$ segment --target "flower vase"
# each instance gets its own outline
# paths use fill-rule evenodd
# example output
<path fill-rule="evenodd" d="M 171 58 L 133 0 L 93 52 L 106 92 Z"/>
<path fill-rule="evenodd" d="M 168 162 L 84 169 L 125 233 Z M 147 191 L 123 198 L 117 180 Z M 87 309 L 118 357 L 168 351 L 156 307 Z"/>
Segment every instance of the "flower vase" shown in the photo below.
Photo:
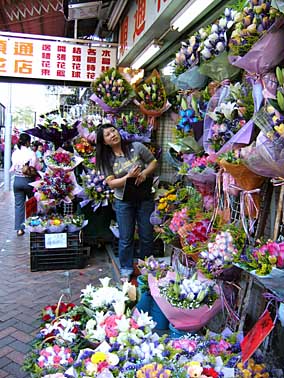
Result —
<path fill-rule="evenodd" d="M 145 284 L 143 281 L 143 275 L 139 275 L 137 278 L 137 282 L 138 286 L 137 290 L 138 292 L 138 297 L 139 299 L 136 305 L 136 308 L 140 311 L 146 312 L 149 314 L 150 314 L 152 303 L 153 300 L 149 289 L 150 288 L 146 289 Z"/>

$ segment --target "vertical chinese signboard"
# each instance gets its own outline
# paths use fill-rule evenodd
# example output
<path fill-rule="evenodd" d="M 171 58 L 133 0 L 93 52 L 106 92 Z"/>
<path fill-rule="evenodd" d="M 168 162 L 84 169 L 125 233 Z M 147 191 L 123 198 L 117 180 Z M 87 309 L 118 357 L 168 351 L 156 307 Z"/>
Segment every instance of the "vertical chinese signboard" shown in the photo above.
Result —
<path fill-rule="evenodd" d="M 119 61 L 121 62 L 123 59 L 131 49 L 141 38 L 160 16 L 173 1 L 174 0 L 136 0 L 132 2 L 132 3 L 126 16 L 122 21 L 120 28 L 120 38 L 119 43 L 120 47 L 119 52 Z"/>
<path fill-rule="evenodd" d="M 98 77 L 102 72 L 116 66 L 116 48 L 99 46 L 91 47 L 82 44 L 62 43 L 55 41 L 48 41 L 20 38 L 8 37 L 0 35 L 0 77 L 4 76 L 24 78 L 47 79 L 54 80 L 77 81 L 92 81 Z"/>

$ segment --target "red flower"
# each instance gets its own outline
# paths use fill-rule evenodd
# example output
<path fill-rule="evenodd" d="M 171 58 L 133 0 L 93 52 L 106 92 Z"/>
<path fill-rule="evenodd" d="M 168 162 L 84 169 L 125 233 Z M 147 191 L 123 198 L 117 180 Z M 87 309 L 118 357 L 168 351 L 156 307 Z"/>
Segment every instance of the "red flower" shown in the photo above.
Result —
<path fill-rule="evenodd" d="M 219 374 L 212 368 L 203 368 L 202 374 L 203 374 L 208 377 L 217 378 L 219 377 Z"/>

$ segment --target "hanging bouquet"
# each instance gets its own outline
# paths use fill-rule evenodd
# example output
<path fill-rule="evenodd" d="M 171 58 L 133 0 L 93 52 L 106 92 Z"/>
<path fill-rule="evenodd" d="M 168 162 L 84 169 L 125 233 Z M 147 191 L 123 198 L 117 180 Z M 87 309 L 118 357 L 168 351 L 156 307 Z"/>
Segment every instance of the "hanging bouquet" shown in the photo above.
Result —
<path fill-rule="evenodd" d="M 41 180 L 39 180 L 30 184 L 34 187 L 35 197 L 37 201 L 41 201 L 45 204 L 51 206 L 59 205 L 62 202 L 70 203 L 74 199 L 75 195 L 79 193 L 81 189 L 77 184 L 75 176 L 73 172 L 67 172 L 60 170 L 55 171 L 47 170 L 42 176 Z"/>
<path fill-rule="evenodd" d="M 208 249 L 201 252 L 199 256 L 198 266 L 205 275 L 209 275 L 211 277 L 217 277 L 226 269 L 232 266 L 232 263 L 235 257 L 233 256 L 237 254 L 237 250 L 233 243 L 233 237 L 229 231 L 223 231 L 215 236 L 215 241 L 208 243 Z"/>
<path fill-rule="evenodd" d="M 43 233 L 46 229 L 47 222 L 45 218 L 40 216 L 32 216 L 28 218 L 27 218 L 25 222 L 25 230 L 30 231 L 28 232 Z"/>
<path fill-rule="evenodd" d="M 178 274 L 169 272 L 165 278 L 158 280 L 149 274 L 148 280 L 152 296 L 168 319 L 174 327 L 181 330 L 196 331 L 206 324 L 214 316 L 221 310 L 221 302 L 215 290 L 213 281 L 206 281 L 195 273 L 191 278 L 184 278 Z"/>
<path fill-rule="evenodd" d="M 238 12 L 229 8 L 226 8 L 223 16 L 218 19 L 211 27 L 208 33 L 208 37 L 204 41 L 200 53 L 201 59 L 200 72 L 203 74 L 208 76 L 212 79 L 220 82 L 225 79 L 229 79 L 235 77 L 239 73 L 239 69 L 229 64 L 227 52 L 228 40 L 227 33 L 232 28 L 236 21 L 238 16 Z"/>
<path fill-rule="evenodd" d="M 107 206 L 113 199 L 113 191 L 107 184 L 105 180 L 105 176 L 98 173 L 94 170 L 93 170 L 88 173 L 83 173 L 81 176 L 81 183 L 83 190 L 77 195 L 83 199 L 80 203 L 81 207 L 85 207 L 88 203 L 92 202 L 92 207 L 95 212 L 100 206 Z"/>
<path fill-rule="evenodd" d="M 118 71 L 116 68 L 112 68 L 102 73 L 100 77 L 92 83 L 92 87 L 93 93 L 90 99 L 98 104 L 105 112 L 112 113 L 117 113 L 129 100 L 132 94 L 132 87 L 126 80 Z"/>
<path fill-rule="evenodd" d="M 170 107 L 170 105 L 167 101 L 166 93 L 165 88 L 162 82 L 158 71 L 154 70 L 150 76 L 142 83 L 137 86 L 136 91 L 136 98 L 134 101 L 136 105 L 138 105 L 141 112 L 149 117 L 150 117 L 150 124 L 153 124 L 156 117 L 158 117 Z"/>
<path fill-rule="evenodd" d="M 79 122 L 71 119 L 62 118 L 57 112 L 46 114 L 41 117 L 38 124 L 36 128 L 29 129 L 25 131 L 26 133 L 41 139 L 54 143 L 56 149 L 63 145 L 66 141 L 70 140 L 75 137 L 78 133 L 77 126 Z"/>
<path fill-rule="evenodd" d="M 279 17 L 279 12 L 275 9 L 271 7 L 271 1 L 263 0 L 249 0 L 246 6 L 238 16 L 236 23 L 229 42 L 229 46 L 231 55 L 240 56 L 244 56 L 252 47 L 255 43 L 259 41 L 260 37 L 265 34 L 272 25 L 277 17 Z"/>
<path fill-rule="evenodd" d="M 62 170 L 66 172 L 71 171 L 83 161 L 83 159 L 67 151 L 61 148 L 58 148 L 55 152 L 49 151 L 44 155 L 44 161 L 47 167 L 52 170 Z"/>
<path fill-rule="evenodd" d="M 109 285 L 111 279 L 107 277 L 103 278 L 105 279 L 100 279 L 102 286 L 98 288 L 91 285 L 92 284 L 87 285 L 85 289 L 81 290 L 81 302 L 84 306 L 93 311 L 102 311 L 106 313 L 109 311 L 115 312 L 114 305 L 117 304 L 121 304 L 134 303 L 136 299 L 136 287 L 125 281 L 121 289 Z"/>
<path fill-rule="evenodd" d="M 200 52 L 205 39 L 208 37 L 208 31 L 203 28 L 201 29 L 188 39 L 189 40 L 181 42 L 181 47 L 179 51 L 176 55 L 174 66 L 174 75 L 171 79 L 177 88 L 182 90 L 203 88 L 206 84 L 207 80 L 207 76 L 200 73 L 198 65 L 199 62 Z"/>
<path fill-rule="evenodd" d="M 74 215 L 76 214 L 72 215 L 65 216 L 64 221 L 67 226 L 68 232 L 76 232 L 80 230 L 85 227 L 88 223 L 88 222 L 89 221 L 84 219 L 84 215 Z"/>
<path fill-rule="evenodd" d="M 101 124 L 108 123 L 108 119 L 99 114 L 95 114 L 91 115 L 88 115 L 85 117 L 83 119 L 78 125 L 77 127 L 79 135 L 83 138 L 87 140 L 88 142 L 95 143 L 96 139 L 96 135 L 98 126 Z"/>
<path fill-rule="evenodd" d="M 139 113 L 128 112 L 130 113 L 122 113 L 113 117 L 113 122 L 119 130 L 121 136 L 125 141 L 131 142 L 138 141 L 142 143 L 150 143 L 151 139 L 152 126 L 149 126 L 147 119 Z"/>

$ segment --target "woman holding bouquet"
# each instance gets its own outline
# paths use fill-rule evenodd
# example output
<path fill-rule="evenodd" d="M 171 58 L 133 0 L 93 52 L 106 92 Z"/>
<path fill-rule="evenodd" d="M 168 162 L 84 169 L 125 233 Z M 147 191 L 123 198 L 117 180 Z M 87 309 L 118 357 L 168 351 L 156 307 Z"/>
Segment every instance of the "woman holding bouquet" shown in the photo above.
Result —
<path fill-rule="evenodd" d="M 152 176 L 157 166 L 157 162 L 152 154 L 142 143 L 138 142 L 128 143 L 122 139 L 117 129 L 111 124 L 104 124 L 99 127 L 97 132 L 96 153 L 96 162 L 97 168 L 105 174 L 107 183 L 114 192 L 115 202 L 114 206 L 116 214 L 119 230 L 119 255 L 121 279 L 125 279 L 129 280 L 133 270 L 134 244 L 134 235 L 136 222 L 137 222 L 139 238 L 139 256 L 142 260 L 147 256 L 151 255 L 153 251 L 153 227 L 150 222 L 150 216 L 154 209 L 154 202 L 153 198 L 147 199 L 141 201 L 136 198 L 127 201 L 123 199 L 124 188 L 127 178 L 135 178 L 135 185 L 139 186 L 148 177 Z"/>
<path fill-rule="evenodd" d="M 30 145 L 31 137 L 27 134 L 23 133 L 19 135 L 19 140 L 17 146 L 12 155 L 12 166 L 9 172 L 14 172 L 15 175 L 14 180 L 14 186 L 13 186 L 15 201 L 15 230 L 17 230 L 17 235 L 21 237 L 24 233 L 24 228 L 23 224 L 25 221 L 25 205 L 26 197 L 31 198 L 33 195 L 33 188 L 28 184 L 35 180 L 35 176 L 29 175 L 31 171 L 36 164 L 36 156 L 35 152 L 31 150 Z"/>

